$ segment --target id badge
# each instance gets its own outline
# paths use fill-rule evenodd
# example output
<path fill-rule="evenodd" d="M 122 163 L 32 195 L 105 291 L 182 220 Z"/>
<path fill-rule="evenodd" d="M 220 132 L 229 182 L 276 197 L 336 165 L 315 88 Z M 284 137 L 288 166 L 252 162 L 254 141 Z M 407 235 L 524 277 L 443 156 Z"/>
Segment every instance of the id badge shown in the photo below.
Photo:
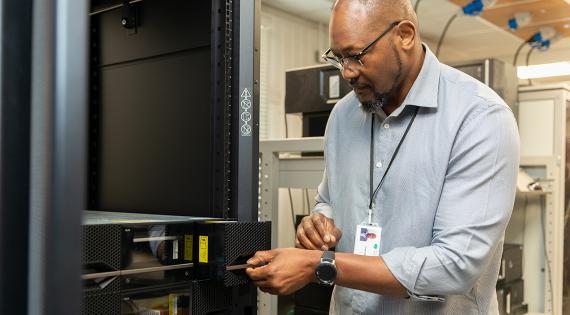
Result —
<path fill-rule="evenodd" d="M 376 225 L 361 224 L 357 225 L 355 235 L 354 254 L 358 255 L 371 256 L 380 256 L 380 248 L 381 236 L 382 228 Z"/>

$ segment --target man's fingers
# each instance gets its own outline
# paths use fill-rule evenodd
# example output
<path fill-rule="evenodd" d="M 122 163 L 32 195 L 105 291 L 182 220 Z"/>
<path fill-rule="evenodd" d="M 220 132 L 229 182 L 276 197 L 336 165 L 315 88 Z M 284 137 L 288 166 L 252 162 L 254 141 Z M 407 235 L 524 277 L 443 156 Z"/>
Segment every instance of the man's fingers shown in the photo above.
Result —
<path fill-rule="evenodd" d="M 303 230 L 305 235 L 309 240 L 310 238 L 311 243 L 315 245 L 316 249 L 320 249 L 322 250 L 325 245 L 325 244 L 319 231 L 314 224 L 314 220 L 308 220 L 303 226 Z"/>
<path fill-rule="evenodd" d="M 266 264 L 272 261 L 274 254 L 270 251 L 259 251 L 254 254 L 255 255 L 245 262 L 250 265 L 257 266 L 261 266 Z"/>
<path fill-rule="evenodd" d="M 262 266 L 264 267 L 252 268 L 247 268 L 246 270 L 246 274 L 254 281 L 262 281 L 267 279 L 267 271 L 266 266 Z"/>
<path fill-rule="evenodd" d="M 342 235 L 342 231 L 335 226 L 333 230 L 332 228 L 331 235 L 331 236 L 335 239 L 330 242 L 337 244 L 336 243 L 341 239 Z"/>
<path fill-rule="evenodd" d="M 306 235 L 304 229 L 300 228 L 297 233 L 297 240 L 300 246 L 301 244 L 302 248 L 315 250 L 313 249 L 318 249 Z"/>
<path fill-rule="evenodd" d="M 335 226 L 333 219 L 328 218 L 321 214 L 314 214 L 312 220 L 315 226 L 319 231 L 325 244 L 329 247 L 334 247 L 340 239 L 343 233 Z"/>
<path fill-rule="evenodd" d="M 325 244 L 329 242 L 329 238 L 327 234 L 328 224 L 326 217 L 318 213 L 316 213 L 311 216 L 311 221 L 313 225 L 318 232 Z"/>

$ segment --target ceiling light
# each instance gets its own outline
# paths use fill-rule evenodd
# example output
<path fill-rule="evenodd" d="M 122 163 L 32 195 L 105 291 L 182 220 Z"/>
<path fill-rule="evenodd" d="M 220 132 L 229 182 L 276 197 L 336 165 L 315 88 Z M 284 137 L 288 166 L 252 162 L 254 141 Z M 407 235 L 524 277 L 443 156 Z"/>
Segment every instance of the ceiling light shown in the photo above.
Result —
<path fill-rule="evenodd" d="M 525 66 L 520 66 L 517 68 L 518 78 L 521 79 L 532 79 L 550 77 L 562 76 L 566 76 L 570 75 L 570 62 L 562 62 L 558 63 L 544 64 L 539 65 Z"/>

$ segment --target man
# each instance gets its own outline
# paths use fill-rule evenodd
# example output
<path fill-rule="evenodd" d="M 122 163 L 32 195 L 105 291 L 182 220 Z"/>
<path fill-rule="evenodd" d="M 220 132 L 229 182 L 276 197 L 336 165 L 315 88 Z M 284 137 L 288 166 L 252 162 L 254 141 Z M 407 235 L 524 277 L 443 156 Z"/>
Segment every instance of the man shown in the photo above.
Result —
<path fill-rule="evenodd" d="M 426 46 L 420 42 L 417 18 L 408 0 L 336 0 L 330 22 L 330 48 L 325 57 L 338 68 L 355 90 L 337 104 L 331 114 L 325 136 L 326 172 L 318 189 L 317 204 L 311 216 L 305 217 L 297 232 L 297 249 L 279 249 L 257 253 L 248 263 L 265 267 L 248 268 L 247 273 L 261 290 L 274 294 L 290 294 L 312 281 L 335 286 L 331 303 L 331 314 L 499 314 L 495 289 L 505 230 L 512 211 L 518 167 L 519 144 L 515 118 L 505 102 L 489 88 L 472 78 L 439 62 Z M 336 246 L 336 254 L 327 250 Z"/>

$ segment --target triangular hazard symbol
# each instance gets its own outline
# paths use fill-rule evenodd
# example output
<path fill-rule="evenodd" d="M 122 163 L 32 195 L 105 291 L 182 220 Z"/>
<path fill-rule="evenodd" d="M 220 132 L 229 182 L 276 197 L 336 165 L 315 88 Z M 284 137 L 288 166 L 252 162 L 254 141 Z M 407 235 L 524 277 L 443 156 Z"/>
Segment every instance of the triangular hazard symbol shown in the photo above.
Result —
<path fill-rule="evenodd" d="M 245 89 L 244 90 L 241 95 L 242 98 L 247 98 L 251 97 L 251 95 L 247 88 Z"/>

